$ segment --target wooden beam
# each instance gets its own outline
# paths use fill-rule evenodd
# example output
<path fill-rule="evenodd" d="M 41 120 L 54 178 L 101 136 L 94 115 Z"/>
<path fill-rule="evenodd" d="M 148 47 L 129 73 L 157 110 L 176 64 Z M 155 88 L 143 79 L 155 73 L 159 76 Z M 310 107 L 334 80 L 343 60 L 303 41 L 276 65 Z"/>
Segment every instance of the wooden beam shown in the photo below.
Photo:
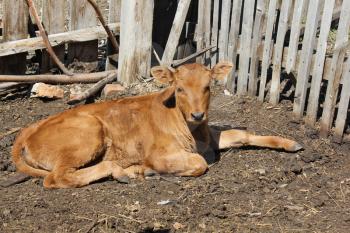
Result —
<path fill-rule="evenodd" d="M 85 83 L 95 83 L 108 76 L 112 74 L 116 74 L 118 72 L 116 71 L 103 71 L 105 72 L 88 73 L 74 74 L 73 76 L 63 75 L 0 75 L 0 82 L 13 82 L 30 83 L 41 82 L 51 84 L 62 84 Z"/>
<path fill-rule="evenodd" d="M 191 0 L 180 0 L 178 4 L 178 7 L 176 12 L 171 30 L 168 39 L 162 58 L 162 65 L 169 65 L 172 63 L 176 50 L 183 27 L 189 7 Z"/>
<path fill-rule="evenodd" d="M 97 27 L 83 29 L 67 32 L 49 35 L 49 40 L 52 46 L 55 46 L 69 42 L 81 42 L 93 40 L 101 38 L 106 38 L 106 33 L 102 25 Z M 45 45 L 41 37 L 36 38 L 31 38 L 0 43 L 0 57 L 39 49 L 44 49 Z M 109 24 L 109 26 L 114 33 L 119 32 L 119 23 L 115 23 L 113 24 Z"/>

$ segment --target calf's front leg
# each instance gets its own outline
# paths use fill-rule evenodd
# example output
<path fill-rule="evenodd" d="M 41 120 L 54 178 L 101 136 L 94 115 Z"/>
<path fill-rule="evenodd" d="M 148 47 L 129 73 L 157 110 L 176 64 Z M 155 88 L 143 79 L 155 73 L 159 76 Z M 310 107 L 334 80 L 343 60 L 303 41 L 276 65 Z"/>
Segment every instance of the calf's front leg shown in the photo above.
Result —
<path fill-rule="evenodd" d="M 235 147 L 248 146 L 254 146 L 270 148 L 277 149 L 283 149 L 290 152 L 294 152 L 299 150 L 303 148 L 300 144 L 292 140 L 284 138 L 277 136 L 262 136 L 251 134 L 244 130 L 240 130 L 232 129 L 223 131 L 219 131 L 211 128 L 210 130 L 212 139 L 217 149 L 223 149 Z"/>

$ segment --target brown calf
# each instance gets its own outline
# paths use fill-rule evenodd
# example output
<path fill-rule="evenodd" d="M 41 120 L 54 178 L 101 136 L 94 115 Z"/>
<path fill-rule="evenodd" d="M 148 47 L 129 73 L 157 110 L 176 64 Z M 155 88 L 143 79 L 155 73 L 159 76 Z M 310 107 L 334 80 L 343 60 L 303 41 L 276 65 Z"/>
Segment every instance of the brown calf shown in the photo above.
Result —
<path fill-rule="evenodd" d="M 296 141 L 274 136 L 256 136 L 240 130 L 217 131 L 208 127 L 208 110 L 210 94 L 210 83 L 212 79 L 221 79 L 230 72 L 233 64 L 226 62 L 221 62 L 211 70 L 202 65 L 196 64 L 189 64 L 181 66 L 173 72 L 165 67 L 153 67 L 152 72 L 153 76 L 160 81 L 171 85 L 163 91 L 143 96 L 133 97 L 102 103 L 86 105 L 71 109 L 43 120 L 31 125 L 22 131 L 15 141 L 12 152 L 14 161 L 18 170 L 32 176 L 44 176 L 44 186 L 48 188 L 59 188 L 80 187 L 102 178 L 110 176 L 121 182 L 127 182 L 129 177 L 134 178 L 139 175 L 144 176 L 155 172 L 160 173 L 169 173 L 181 176 L 200 176 L 208 169 L 207 161 L 200 155 L 209 149 L 221 149 L 249 145 L 283 149 L 287 151 L 296 151 L 302 148 Z"/>

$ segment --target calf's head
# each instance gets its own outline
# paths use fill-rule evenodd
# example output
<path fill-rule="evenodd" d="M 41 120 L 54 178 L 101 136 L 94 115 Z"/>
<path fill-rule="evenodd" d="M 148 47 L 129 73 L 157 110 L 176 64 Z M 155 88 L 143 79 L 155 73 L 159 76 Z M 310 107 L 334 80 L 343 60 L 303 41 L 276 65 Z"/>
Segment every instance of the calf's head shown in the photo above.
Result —
<path fill-rule="evenodd" d="M 173 88 L 176 105 L 180 110 L 188 123 L 199 124 L 206 120 L 207 116 L 210 98 L 210 83 L 212 79 L 222 80 L 231 70 L 233 65 L 229 62 L 220 62 L 210 69 L 200 64 L 189 64 L 183 65 L 172 71 L 164 66 L 159 66 L 151 68 L 151 72 L 154 78 L 161 82 L 170 84 Z"/>

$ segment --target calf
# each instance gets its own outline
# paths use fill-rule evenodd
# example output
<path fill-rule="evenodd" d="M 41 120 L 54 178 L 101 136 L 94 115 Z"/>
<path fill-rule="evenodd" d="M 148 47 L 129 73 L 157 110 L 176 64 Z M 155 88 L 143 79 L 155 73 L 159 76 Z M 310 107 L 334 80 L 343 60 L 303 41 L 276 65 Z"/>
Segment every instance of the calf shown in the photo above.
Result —
<path fill-rule="evenodd" d="M 160 66 L 152 68 L 151 73 L 158 81 L 170 84 L 169 87 L 159 92 L 137 97 L 131 97 L 113 101 L 86 105 L 74 108 L 35 123 L 21 131 L 14 144 L 12 152 L 13 160 L 18 170 L 32 176 L 44 177 L 43 185 L 48 188 L 61 188 L 80 187 L 102 178 L 110 176 L 121 182 L 127 182 L 129 178 L 149 175 L 155 172 L 160 173 L 169 173 L 179 176 L 200 176 L 207 170 L 208 166 L 206 161 L 201 154 L 210 148 L 216 150 L 247 145 L 296 151 L 302 148 L 296 141 L 274 136 L 256 136 L 245 131 L 232 129 L 224 131 L 219 131 L 212 129 L 208 126 L 208 111 L 210 96 L 210 82 L 214 79 L 222 79 L 231 71 L 232 63 L 222 62 L 210 69 L 200 64 L 190 64 L 184 65 L 171 72 L 167 67 Z"/>

